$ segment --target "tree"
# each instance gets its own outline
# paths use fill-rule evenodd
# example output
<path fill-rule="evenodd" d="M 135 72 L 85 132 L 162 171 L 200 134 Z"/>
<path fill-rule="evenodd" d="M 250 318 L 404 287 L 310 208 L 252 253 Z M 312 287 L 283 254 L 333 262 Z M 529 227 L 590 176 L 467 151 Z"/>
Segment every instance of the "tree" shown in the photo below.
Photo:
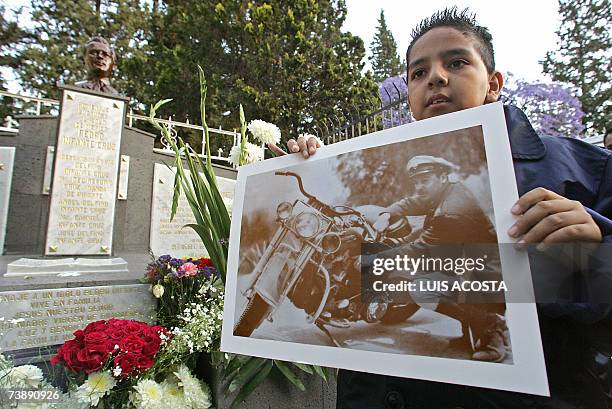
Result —
<path fill-rule="evenodd" d="M 46 97 L 58 98 L 59 92 L 55 84 L 59 82 L 69 84 L 85 78 L 86 73 L 82 58 L 82 47 L 93 36 L 100 35 L 108 39 L 114 47 L 118 57 L 116 73 L 113 79 L 114 86 L 121 91 L 130 94 L 135 86 L 130 79 L 129 60 L 142 58 L 146 44 L 146 36 L 151 18 L 149 10 L 137 0 L 58 0 L 54 1 L 42 0 L 32 0 L 31 6 L 32 12 L 31 17 L 33 25 L 29 33 L 30 40 L 18 53 L 18 63 L 15 68 L 23 87 L 41 94 Z"/>
<path fill-rule="evenodd" d="M 376 33 L 370 47 L 371 55 L 370 60 L 372 64 L 374 74 L 374 78 L 378 83 L 390 77 L 402 74 L 405 70 L 405 62 L 401 61 L 397 53 L 397 45 L 392 33 L 387 26 L 383 10 L 381 10 Z"/>
<path fill-rule="evenodd" d="M 579 90 L 579 99 L 585 114 L 583 121 L 589 134 L 603 134 L 610 121 L 610 109 L 612 105 L 612 61 L 610 52 L 612 45 L 609 28 L 611 23 L 612 9 L 612 3 L 608 0 L 591 0 L 584 2 L 578 2 L 571 0 L 559 0 L 559 13 L 561 17 L 561 24 L 557 33 L 559 41 L 557 50 L 548 52 L 542 62 L 544 72 L 550 74 L 554 80 L 572 84 Z"/>
<path fill-rule="evenodd" d="M 313 125 L 320 119 L 356 111 L 365 112 L 373 110 L 377 103 L 376 84 L 370 76 L 361 74 L 365 52 L 362 39 L 340 30 L 346 15 L 346 8 L 343 1 L 298 0 L 290 2 L 279 0 L 245 2 L 240 0 L 193 2 L 185 0 L 173 0 L 165 3 L 163 17 L 156 22 L 155 35 L 151 41 L 151 52 L 155 58 L 149 80 L 155 84 L 151 88 L 156 98 L 174 98 L 166 113 L 173 111 L 180 117 L 198 118 L 197 63 L 203 67 L 209 85 L 208 114 L 211 124 L 223 123 L 225 127 L 238 127 L 238 105 L 243 104 L 247 119 L 262 119 L 277 124 L 283 132 L 284 141 L 302 132 L 312 132 Z M 228 110 L 233 113 L 226 119 L 220 115 Z"/>
<path fill-rule="evenodd" d="M 584 137 L 583 131 L 585 127 L 582 123 L 584 113 L 581 108 L 580 101 L 574 96 L 569 88 L 559 83 L 528 82 L 515 78 L 509 73 L 504 90 L 503 101 L 515 105 L 524 110 L 536 131 L 542 134 L 553 136 L 576 137 Z"/>
<path fill-rule="evenodd" d="M 0 67 L 16 68 L 18 60 L 14 52 L 15 48 L 26 38 L 26 34 L 19 26 L 16 20 L 10 20 L 6 15 L 6 10 L 4 6 L 0 6 Z M 2 98 L 0 106 L 0 126 L 3 125 L 4 118 L 14 115 L 13 106 L 14 102 L 12 98 Z M 6 83 L 0 70 L 0 90 L 6 90 Z M 22 10 L 15 10 L 15 18 L 17 18 Z"/>

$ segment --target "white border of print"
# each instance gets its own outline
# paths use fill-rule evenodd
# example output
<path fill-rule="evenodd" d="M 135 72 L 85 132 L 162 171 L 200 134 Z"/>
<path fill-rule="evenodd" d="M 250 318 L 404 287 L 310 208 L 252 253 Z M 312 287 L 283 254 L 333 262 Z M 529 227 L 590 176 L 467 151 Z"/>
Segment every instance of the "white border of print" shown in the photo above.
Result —
<path fill-rule="evenodd" d="M 235 314 L 241 221 L 246 180 L 248 176 L 303 163 L 302 155 L 289 155 L 241 167 L 238 174 L 231 228 L 221 350 L 227 352 L 395 376 L 513 391 L 538 395 L 550 396 L 535 303 L 508 303 L 506 312 L 510 330 L 514 364 L 506 364 L 368 351 L 233 336 Z M 321 148 L 313 158 L 307 160 L 315 166 L 317 161 L 344 153 L 481 125 L 483 132 L 499 244 L 514 242 L 506 233 L 514 222 L 510 209 L 518 197 L 502 103 L 494 103 L 381 131 Z M 527 253 L 513 250 L 513 246 L 501 246 L 503 277 L 511 293 L 514 288 L 533 289 Z"/>

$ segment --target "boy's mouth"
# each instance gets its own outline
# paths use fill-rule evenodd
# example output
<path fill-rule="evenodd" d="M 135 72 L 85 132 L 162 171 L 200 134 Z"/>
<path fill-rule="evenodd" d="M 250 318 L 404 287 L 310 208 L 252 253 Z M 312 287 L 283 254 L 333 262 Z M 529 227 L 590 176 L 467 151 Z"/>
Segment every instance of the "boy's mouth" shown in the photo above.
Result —
<path fill-rule="evenodd" d="M 435 94 L 427 100 L 427 104 L 426 105 L 427 107 L 439 104 L 450 102 L 450 98 L 442 94 Z"/>

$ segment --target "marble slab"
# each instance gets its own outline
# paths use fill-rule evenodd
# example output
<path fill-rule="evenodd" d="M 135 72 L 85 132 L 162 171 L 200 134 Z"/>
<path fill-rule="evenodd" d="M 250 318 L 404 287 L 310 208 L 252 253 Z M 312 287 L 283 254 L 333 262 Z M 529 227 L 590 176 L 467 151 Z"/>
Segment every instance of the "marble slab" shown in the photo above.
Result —
<path fill-rule="evenodd" d="M 183 228 L 186 224 L 195 223 L 195 219 L 184 194 L 181 194 L 176 214 L 172 222 L 170 220 L 174 183 L 175 168 L 170 168 L 163 164 L 156 164 L 154 170 L 153 196 L 151 214 L 150 247 L 154 255 L 158 257 L 167 253 L 177 258 L 186 257 L 199 258 L 208 254 L 200 238 L 193 229 L 187 227 Z M 235 180 L 217 177 L 217 181 L 221 195 L 227 203 L 231 203 L 234 194 Z"/>
<path fill-rule="evenodd" d="M 126 101 L 65 89 L 62 98 L 62 108 L 56 147 L 50 207 L 45 250 L 45 255 L 112 255 L 112 243 L 121 140 Z"/>
<path fill-rule="evenodd" d="M 73 332 L 84 327 L 90 322 L 110 318 L 131 319 L 147 322 L 153 322 L 155 318 L 156 301 L 151 295 L 148 284 L 130 284 L 126 285 L 100 286 L 13 291 L 0 292 L 0 331 L 3 335 L 0 339 L 0 351 L 10 351 L 61 344 L 65 341 L 73 338 Z"/>
<path fill-rule="evenodd" d="M 0 147 L 0 254 L 3 254 L 5 240 L 9 206 L 13 171 L 16 148 L 14 147 Z"/>

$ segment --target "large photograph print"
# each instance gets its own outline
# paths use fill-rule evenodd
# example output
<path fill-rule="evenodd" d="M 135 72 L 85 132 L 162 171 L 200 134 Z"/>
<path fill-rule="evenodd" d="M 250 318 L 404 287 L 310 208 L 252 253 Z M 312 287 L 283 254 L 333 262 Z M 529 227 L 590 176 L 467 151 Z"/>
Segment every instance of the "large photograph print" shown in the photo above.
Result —
<path fill-rule="evenodd" d="M 292 155 L 244 167 L 239 170 L 232 220 L 222 340 L 223 351 L 374 373 L 547 395 L 548 388 L 535 306 L 527 301 L 532 288 L 527 256 L 514 248 L 506 233 L 513 221 L 510 211 L 517 195 L 502 105 L 493 104 L 371 134 L 325 147 L 308 160 Z"/>

